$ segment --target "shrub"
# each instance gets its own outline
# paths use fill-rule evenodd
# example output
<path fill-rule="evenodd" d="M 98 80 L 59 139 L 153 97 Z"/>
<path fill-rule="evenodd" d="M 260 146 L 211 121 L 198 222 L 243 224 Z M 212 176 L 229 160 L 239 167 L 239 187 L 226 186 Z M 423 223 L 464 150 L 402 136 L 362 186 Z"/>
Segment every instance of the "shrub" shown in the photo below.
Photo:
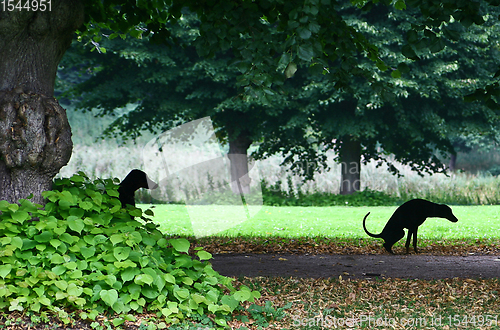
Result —
<path fill-rule="evenodd" d="M 232 280 L 217 273 L 208 261 L 212 255 L 201 249 L 196 250 L 196 257 L 188 256 L 189 242 L 184 239 L 166 239 L 148 216 L 153 216 L 153 212 L 129 206 L 125 209 L 121 208 L 116 183 L 109 179 L 90 181 L 86 175 L 80 172 L 70 178 L 56 179 L 53 190 L 42 193 L 47 202 L 44 208 L 24 198 L 17 205 L 0 200 L 0 308 L 12 311 L 39 311 L 47 309 L 57 313 L 63 320 L 67 307 L 82 311 L 79 317 L 94 319 L 99 313 L 120 314 L 114 321 L 115 325 L 133 317 L 128 313 L 152 311 L 169 323 L 176 323 L 190 316 L 213 314 L 218 325 L 225 325 L 225 315 L 231 314 L 243 301 L 251 301 L 260 294 L 245 287 L 236 290 L 231 284 Z"/>
<path fill-rule="evenodd" d="M 397 205 L 400 199 L 385 193 L 368 189 L 363 190 L 350 195 L 333 194 L 325 192 L 303 193 L 299 191 L 296 195 L 292 193 L 288 193 L 278 189 L 280 188 L 276 186 L 268 188 L 264 182 L 262 186 L 263 204 L 271 206 L 351 206 L 388 206 Z"/>

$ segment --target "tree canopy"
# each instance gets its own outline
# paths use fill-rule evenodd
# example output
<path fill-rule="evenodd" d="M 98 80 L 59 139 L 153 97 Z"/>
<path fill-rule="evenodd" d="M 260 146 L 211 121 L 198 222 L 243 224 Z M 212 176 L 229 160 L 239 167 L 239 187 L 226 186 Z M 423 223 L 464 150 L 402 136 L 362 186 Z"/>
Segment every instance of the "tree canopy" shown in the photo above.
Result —
<path fill-rule="evenodd" d="M 375 62 L 359 53 L 351 58 L 361 76 L 347 75 L 340 80 L 332 78 L 326 66 L 311 65 L 290 63 L 283 70 L 278 89 L 254 89 L 244 97 L 236 85 L 248 83 L 246 74 L 253 68 L 238 60 L 232 48 L 208 58 L 197 58 L 193 47 L 203 25 L 185 10 L 183 19 L 170 29 L 170 35 L 179 44 L 168 48 L 147 44 L 148 36 L 142 41 L 107 41 L 101 44 L 113 53 L 106 56 L 94 55 L 88 66 L 97 66 L 99 71 L 77 91 L 78 95 L 85 92 L 80 106 L 88 109 L 99 107 L 107 114 L 129 103 L 139 102 L 138 109 L 118 119 L 112 127 L 132 136 L 140 128 L 169 128 L 179 120 L 188 120 L 211 115 L 223 133 L 238 137 L 242 131 L 251 142 L 262 142 L 255 156 L 262 157 L 278 152 L 288 154 L 286 161 L 295 164 L 297 159 L 314 163 L 323 158 L 316 148 L 320 145 L 340 151 L 348 139 L 363 145 L 355 159 L 387 161 L 387 155 L 392 154 L 399 161 L 420 172 L 441 172 L 445 170 L 435 152 L 454 153 L 451 137 L 469 133 L 491 134 L 496 125 L 496 113 L 476 103 L 462 103 L 463 96 L 491 83 L 487 73 L 498 67 L 496 19 L 493 12 L 482 18 L 482 26 L 470 26 L 467 31 L 456 21 L 443 26 L 438 44 L 430 44 L 431 37 L 422 38 L 416 47 L 410 46 L 418 62 L 408 58 L 407 39 L 414 41 L 419 38 L 411 28 L 424 26 L 428 19 L 416 9 L 401 10 L 381 4 L 366 6 L 360 9 L 345 2 L 336 6 L 337 12 L 349 27 L 357 31 L 377 51 L 378 57 Z M 268 35 L 279 38 L 279 30 L 268 25 Z M 309 166 L 302 167 L 306 174 L 311 174 Z M 397 171 L 389 161 L 390 169 Z"/>

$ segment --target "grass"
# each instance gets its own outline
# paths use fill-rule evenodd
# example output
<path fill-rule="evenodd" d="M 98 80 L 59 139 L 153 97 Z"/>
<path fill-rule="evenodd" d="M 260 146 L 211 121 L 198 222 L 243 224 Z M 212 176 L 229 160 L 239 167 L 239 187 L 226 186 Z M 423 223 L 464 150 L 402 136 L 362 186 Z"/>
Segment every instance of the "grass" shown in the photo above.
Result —
<path fill-rule="evenodd" d="M 244 221 L 244 214 L 238 213 L 242 209 L 235 206 L 189 206 L 174 204 L 154 205 L 155 221 L 160 224 L 161 231 L 169 235 L 192 236 L 198 233 L 206 233 L 224 237 L 239 237 L 243 236 L 258 237 L 281 237 L 288 238 L 311 237 L 323 237 L 341 239 L 358 239 L 367 237 L 362 227 L 362 219 L 370 211 L 370 215 L 367 219 L 367 229 L 374 233 L 379 233 L 397 207 L 277 207 L 263 206 L 252 219 Z M 434 239 L 469 240 L 489 238 L 500 239 L 500 206 L 452 206 L 453 211 L 459 220 L 459 223 L 451 223 L 445 219 L 433 218 L 428 219 L 419 229 L 419 239 Z M 193 228 L 199 227 L 203 228 L 211 221 L 221 221 L 224 225 L 207 231 L 199 230 L 195 232 Z M 191 223 L 190 216 L 204 215 L 204 219 L 197 218 L 197 222 Z M 223 229 L 232 225 L 235 226 L 215 233 L 216 228 Z M 143 203 L 141 207 L 148 208 Z M 231 219 L 237 220 L 231 223 Z"/>

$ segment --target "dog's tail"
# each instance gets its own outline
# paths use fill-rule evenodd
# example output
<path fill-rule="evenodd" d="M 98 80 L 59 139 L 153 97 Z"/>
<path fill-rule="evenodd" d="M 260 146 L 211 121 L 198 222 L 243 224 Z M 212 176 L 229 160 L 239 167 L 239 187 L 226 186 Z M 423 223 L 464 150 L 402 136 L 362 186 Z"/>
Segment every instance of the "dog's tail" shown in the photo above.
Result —
<path fill-rule="evenodd" d="M 377 238 L 381 238 L 380 234 L 373 234 L 368 231 L 365 224 L 366 219 L 370 213 L 370 212 L 364 217 L 363 222 L 363 226 L 364 230 L 368 236 L 369 235 L 370 237 Z"/>

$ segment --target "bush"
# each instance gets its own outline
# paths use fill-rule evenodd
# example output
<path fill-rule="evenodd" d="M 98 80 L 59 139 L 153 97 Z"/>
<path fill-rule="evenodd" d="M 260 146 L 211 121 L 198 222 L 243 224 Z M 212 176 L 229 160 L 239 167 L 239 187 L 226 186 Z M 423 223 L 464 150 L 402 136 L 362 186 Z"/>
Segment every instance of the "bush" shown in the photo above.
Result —
<path fill-rule="evenodd" d="M 340 195 L 323 192 L 306 193 L 306 194 L 299 191 L 297 195 L 276 189 L 278 187 L 267 187 L 264 183 L 262 186 L 263 204 L 271 206 L 356 206 L 389 206 L 398 205 L 399 199 L 383 192 L 376 191 L 367 189 L 362 191 L 356 192 L 351 195 Z"/>
<path fill-rule="evenodd" d="M 236 290 L 231 284 L 232 280 L 217 273 L 208 261 L 212 254 L 200 249 L 196 250 L 196 257 L 188 256 L 189 242 L 184 239 L 166 239 L 147 216 L 153 216 L 153 212 L 129 206 L 125 209 L 121 208 L 116 183 L 109 179 L 91 181 L 81 172 L 69 178 L 55 180 L 53 190 L 42 193 L 47 202 L 44 208 L 24 198 L 17 205 L 0 200 L 0 308 L 12 311 L 28 311 L 39 312 L 44 308 L 57 313 L 62 320 L 67 317 L 65 310 L 69 307 L 81 311 L 80 317 L 94 320 L 99 313 L 120 314 L 112 321 L 116 325 L 134 317 L 128 313 L 152 311 L 169 323 L 176 323 L 190 316 L 212 314 L 219 325 L 226 325 L 225 315 L 231 314 L 243 301 L 251 301 L 260 294 L 245 287 Z"/>

